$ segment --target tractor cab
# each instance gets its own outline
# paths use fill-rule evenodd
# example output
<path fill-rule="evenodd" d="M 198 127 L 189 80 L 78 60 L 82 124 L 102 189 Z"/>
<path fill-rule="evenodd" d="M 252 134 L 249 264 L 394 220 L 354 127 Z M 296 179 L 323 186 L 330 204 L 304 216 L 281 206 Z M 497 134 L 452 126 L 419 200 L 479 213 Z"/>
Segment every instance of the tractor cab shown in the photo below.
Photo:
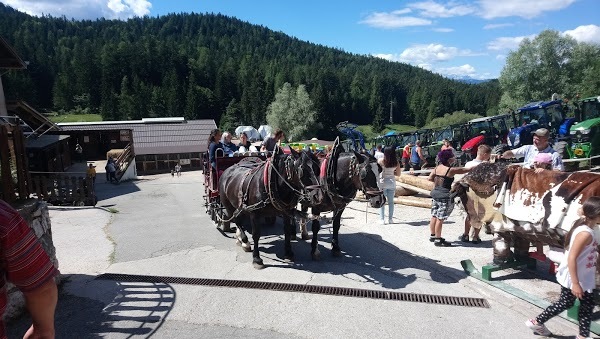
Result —
<path fill-rule="evenodd" d="M 514 148 L 533 143 L 533 132 L 539 128 L 547 128 L 553 136 L 567 136 L 570 127 L 574 122 L 575 118 L 566 118 L 565 110 L 562 100 L 554 100 L 552 101 L 540 101 L 530 103 L 516 110 L 516 126 L 509 132 L 507 143 L 510 148 Z"/>
<path fill-rule="evenodd" d="M 467 141 L 462 145 L 461 149 L 469 158 L 473 158 L 476 156 L 479 145 L 486 144 L 493 147 L 505 144 L 507 140 L 507 134 L 513 122 L 513 116 L 510 114 L 506 114 L 489 117 L 477 118 L 470 121 L 465 125 L 465 138 Z"/>
<path fill-rule="evenodd" d="M 570 132 L 571 144 L 568 148 L 568 152 L 569 158 L 588 158 L 600 154 L 600 96 L 582 99 L 578 102 L 577 117 L 581 122 L 575 124 L 570 127 Z"/>

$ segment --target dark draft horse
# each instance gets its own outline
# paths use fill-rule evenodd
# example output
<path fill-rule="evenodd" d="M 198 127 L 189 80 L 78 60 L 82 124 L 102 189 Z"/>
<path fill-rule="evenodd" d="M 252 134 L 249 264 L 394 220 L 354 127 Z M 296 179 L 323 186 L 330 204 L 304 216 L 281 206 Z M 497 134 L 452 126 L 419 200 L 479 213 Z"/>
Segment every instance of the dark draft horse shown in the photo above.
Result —
<path fill-rule="evenodd" d="M 283 215 L 285 235 L 285 259 L 293 260 L 293 254 L 289 238 L 293 228 L 291 218 L 299 202 L 317 205 L 322 201 L 323 197 L 318 178 L 312 167 L 312 160 L 306 152 L 299 153 L 290 148 L 291 154 L 285 155 L 277 146 L 275 153 L 265 161 L 246 159 L 224 171 L 219 181 L 219 188 L 220 200 L 224 208 L 222 219 L 227 222 L 234 221 L 237 226 L 236 234 L 237 240 L 245 251 L 250 251 L 251 247 L 245 232 L 241 224 L 241 216 L 247 216 L 252 227 L 253 249 L 253 264 L 255 268 L 264 268 L 263 261 L 260 257 L 259 246 L 262 225 L 257 221 L 257 216 L 274 218 L 278 215 Z"/>
<path fill-rule="evenodd" d="M 310 221 L 313 235 L 311 243 L 311 255 L 314 261 L 320 258 L 318 247 L 318 234 L 320 227 L 319 214 L 333 211 L 333 225 L 332 254 L 337 257 L 342 253 L 339 244 L 339 233 L 341 216 L 346 207 L 355 197 L 359 189 L 364 193 L 372 208 L 379 208 L 385 204 L 386 200 L 382 192 L 378 187 L 378 181 L 382 168 L 371 155 L 354 152 L 344 152 L 337 139 L 330 155 L 320 163 L 320 183 L 324 195 L 322 203 L 314 204 L 305 202 L 301 203 L 303 212 L 306 212 L 310 206 L 312 215 L 307 222 L 300 222 L 303 239 L 309 239 L 306 229 L 306 224 Z M 318 159 L 312 154 L 313 163 L 319 163 Z"/>

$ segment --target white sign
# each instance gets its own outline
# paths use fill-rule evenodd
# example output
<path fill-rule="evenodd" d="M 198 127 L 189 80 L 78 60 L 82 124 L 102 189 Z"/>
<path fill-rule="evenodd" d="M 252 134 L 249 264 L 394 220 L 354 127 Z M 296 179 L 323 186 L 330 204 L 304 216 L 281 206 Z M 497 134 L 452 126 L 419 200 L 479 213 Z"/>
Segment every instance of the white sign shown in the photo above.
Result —
<path fill-rule="evenodd" d="M 190 159 L 180 159 L 180 164 L 183 165 L 190 165 Z"/>

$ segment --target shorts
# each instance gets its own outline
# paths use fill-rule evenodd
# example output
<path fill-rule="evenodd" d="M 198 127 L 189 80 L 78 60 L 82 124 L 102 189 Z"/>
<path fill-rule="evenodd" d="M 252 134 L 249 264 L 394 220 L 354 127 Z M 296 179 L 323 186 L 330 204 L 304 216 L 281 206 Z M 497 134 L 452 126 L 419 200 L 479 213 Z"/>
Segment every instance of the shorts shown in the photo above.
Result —
<path fill-rule="evenodd" d="M 450 215 L 454 208 L 455 203 L 454 203 L 453 199 L 432 199 L 432 204 L 431 215 L 441 220 L 446 220 Z"/>

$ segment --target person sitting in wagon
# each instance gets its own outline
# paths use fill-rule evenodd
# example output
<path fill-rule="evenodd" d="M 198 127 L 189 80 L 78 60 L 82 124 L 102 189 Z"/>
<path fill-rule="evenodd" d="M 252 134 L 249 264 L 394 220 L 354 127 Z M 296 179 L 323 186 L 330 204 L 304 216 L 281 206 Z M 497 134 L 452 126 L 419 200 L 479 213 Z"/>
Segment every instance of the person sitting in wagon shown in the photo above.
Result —
<path fill-rule="evenodd" d="M 278 144 L 280 141 L 284 139 L 284 134 L 282 130 L 281 129 L 277 129 L 274 134 L 274 135 L 265 139 L 261 147 L 261 151 L 263 152 L 267 151 L 268 152 L 273 152 L 275 149 L 275 147 L 279 147 Z"/>
<path fill-rule="evenodd" d="M 232 141 L 232 137 L 231 133 L 225 131 L 222 135 L 222 140 L 223 150 L 226 156 L 233 156 L 234 152 L 238 151 L 238 146 L 233 143 Z"/>
<path fill-rule="evenodd" d="M 223 148 L 223 144 L 220 142 L 221 136 L 221 131 L 218 129 L 213 129 L 210 134 L 208 141 L 209 159 L 211 166 L 215 171 L 216 169 L 216 158 L 215 160 L 217 149 L 221 149 L 222 152 Z"/>

